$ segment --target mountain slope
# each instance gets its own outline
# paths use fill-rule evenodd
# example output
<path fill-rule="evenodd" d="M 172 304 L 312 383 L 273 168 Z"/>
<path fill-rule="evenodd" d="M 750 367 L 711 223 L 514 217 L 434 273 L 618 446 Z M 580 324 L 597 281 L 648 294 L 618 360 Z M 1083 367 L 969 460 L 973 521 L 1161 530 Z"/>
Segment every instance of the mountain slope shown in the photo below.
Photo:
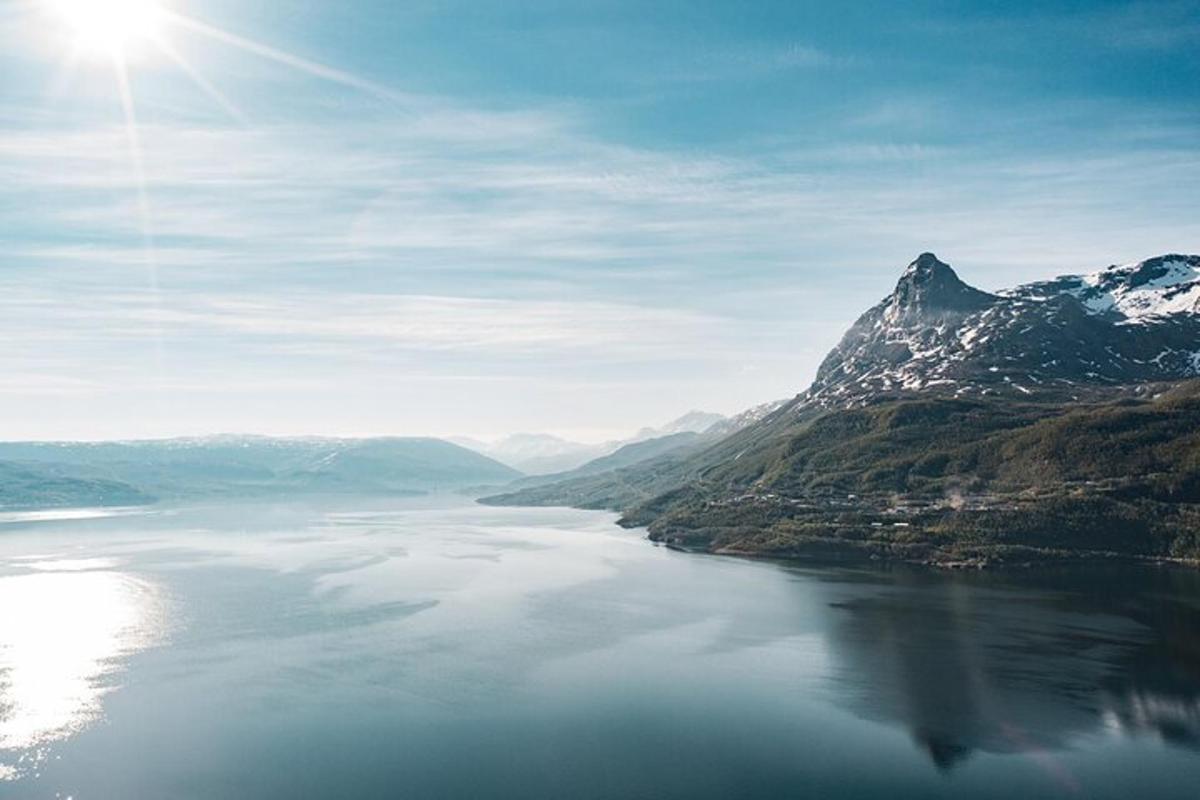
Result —
<path fill-rule="evenodd" d="M 712 439 L 695 433 L 686 432 L 626 445 L 614 453 L 592 461 L 576 469 L 555 475 L 526 477 L 510 484 L 504 494 L 482 500 L 485 504 L 538 506 L 551 505 L 570 505 L 587 508 L 611 508 L 618 500 L 609 484 L 613 477 L 627 470 L 649 467 L 660 462 L 665 464 L 678 462 Z M 640 501 L 647 496 L 643 493 L 622 495 L 617 507 Z M 570 493 L 571 499 L 567 501 L 562 500 L 564 491 Z M 592 488 L 598 489 L 600 496 L 591 496 Z"/>
<path fill-rule="evenodd" d="M 29 509 L 98 506 L 130 506 L 151 503 L 154 498 L 128 484 L 117 481 L 80 477 L 58 466 L 0 462 L 0 509 Z"/>
<path fill-rule="evenodd" d="M 566 505 L 592 509 L 622 509 L 643 501 L 686 480 L 698 465 L 705 463 L 699 454 L 711 452 L 716 460 L 733 455 L 716 445 L 733 440 L 727 437 L 762 422 L 793 401 L 778 401 L 758 406 L 734 417 L 724 418 L 701 433 L 684 432 L 629 444 L 609 456 L 596 459 L 574 470 L 552 475 L 526 477 L 513 483 L 505 493 L 481 499 L 484 504 L 543 506 Z"/>
<path fill-rule="evenodd" d="M 1114 266 L 1083 276 L 1063 276 L 1052 281 L 1040 282 L 1016 288 L 1007 293 L 1011 296 L 1035 300 L 1064 294 L 1074 297 L 1090 312 L 1113 320 L 1142 324 L 1150 324 L 1176 315 L 1200 312 L 1200 257 L 1171 254 L 1128 265 Z"/>
<path fill-rule="evenodd" d="M 589 461 L 612 452 L 615 446 L 607 443 L 593 444 L 574 442 L 548 434 L 536 434 L 520 433 L 490 443 L 468 439 L 455 439 L 454 442 L 529 475 L 538 475 L 562 472 L 573 469 Z"/>
<path fill-rule="evenodd" d="M 629 443 L 634 443 L 651 439 L 659 439 L 677 434 L 688 433 L 701 434 L 726 421 L 726 417 L 715 413 L 693 410 L 659 428 L 648 427 L 640 430 Z"/>
<path fill-rule="evenodd" d="M 691 481 L 701 480 L 707 471 L 723 463 L 739 459 L 743 453 L 760 444 L 776 438 L 780 431 L 818 410 L 815 406 L 800 405 L 794 399 L 762 417 L 757 413 L 750 415 L 753 423 L 730 434 L 720 430 L 684 448 L 673 449 L 608 471 L 560 476 L 556 482 L 517 482 L 509 492 L 480 499 L 484 504 L 516 506 L 554 506 L 565 505 L 589 509 L 626 510 Z"/>
<path fill-rule="evenodd" d="M 701 434 L 690 432 L 681 432 L 656 438 L 634 442 L 623 446 L 613 453 L 593 460 L 573 470 L 550 476 L 538 476 L 517 481 L 516 486 L 531 486 L 592 476 L 631 466 L 669 454 L 691 449 L 706 440 Z"/>
<path fill-rule="evenodd" d="M 561 480 L 601 471 L 589 464 L 613 455 L 629 446 L 652 440 L 664 440 L 678 434 L 702 434 L 720 426 L 741 427 L 745 424 L 714 413 L 693 410 L 659 428 L 647 427 L 628 439 L 588 444 L 573 442 L 548 434 L 516 434 L 492 443 L 487 443 L 469 439 L 455 439 L 456 443 L 497 460 L 533 477 L 521 483 L 525 485 Z M 604 470 L 632 461 L 627 454 L 611 462 L 604 462 Z"/>
<path fill-rule="evenodd" d="M 701 481 L 688 482 L 629 511 L 625 523 L 650 526 L 652 538 L 704 549 L 777 555 L 870 556 L 943 562 L 1113 555 L 1200 559 L 1200 381 L 1190 381 L 1163 393 L 1087 404 L 939 396 L 884 399 L 855 408 L 824 411 L 792 427 L 778 444 L 708 470 Z"/>

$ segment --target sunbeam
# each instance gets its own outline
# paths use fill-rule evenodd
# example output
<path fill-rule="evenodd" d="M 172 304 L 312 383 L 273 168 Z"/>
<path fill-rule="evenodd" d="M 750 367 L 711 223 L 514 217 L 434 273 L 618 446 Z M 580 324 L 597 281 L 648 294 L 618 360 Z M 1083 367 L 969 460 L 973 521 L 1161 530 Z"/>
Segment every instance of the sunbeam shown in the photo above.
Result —
<path fill-rule="evenodd" d="M 172 45 L 169 41 L 162 37 L 156 37 L 155 42 L 156 46 L 189 77 L 198 88 L 215 103 L 221 107 L 229 116 L 244 126 L 250 127 L 251 123 L 245 114 L 235 105 Z"/>
<path fill-rule="evenodd" d="M 176 13 L 166 12 L 167 18 L 179 26 L 201 35 L 316 77 L 353 88 L 387 101 L 404 103 L 408 98 L 390 89 L 347 72 L 305 59 L 262 43 L 228 32 L 222 29 Z"/>
<path fill-rule="evenodd" d="M 127 64 L 121 54 L 114 54 L 113 64 L 117 80 L 118 92 L 124 116 L 124 124 L 130 161 L 134 172 L 140 226 L 148 271 L 152 286 L 156 291 L 158 281 L 155 251 L 155 247 L 145 166 L 136 112 Z"/>
<path fill-rule="evenodd" d="M 134 173 L 143 255 L 148 286 L 156 311 L 160 306 L 160 286 L 156 238 L 154 232 L 149 190 L 139 127 L 127 63 L 118 51 L 112 57 L 123 114 L 129 157 Z M 154 344 L 156 373 L 161 377 L 165 361 L 165 355 L 158 314 L 156 312 L 151 325 L 151 337 Z"/>

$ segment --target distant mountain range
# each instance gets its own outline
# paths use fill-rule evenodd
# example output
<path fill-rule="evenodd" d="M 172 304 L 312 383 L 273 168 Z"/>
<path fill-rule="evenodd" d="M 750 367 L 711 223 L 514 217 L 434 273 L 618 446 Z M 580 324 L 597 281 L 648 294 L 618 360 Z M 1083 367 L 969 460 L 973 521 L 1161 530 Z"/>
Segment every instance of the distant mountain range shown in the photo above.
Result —
<path fill-rule="evenodd" d="M 973 564 L 1065 558 L 1200 558 L 1200 380 L 1200 256 L 1172 255 L 990 293 L 970 287 L 933 254 L 923 254 L 905 269 L 894 291 L 860 318 L 822 364 L 811 387 L 790 402 L 749 412 L 746 424 L 689 449 L 678 449 L 605 472 L 580 475 L 486 499 L 497 504 L 572 505 L 623 511 L 623 524 L 649 527 L 651 537 L 676 546 L 718 552 L 813 558 L 882 558 L 950 564 Z"/>
<path fill-rule="evenodd" d="M 572 469 L 582 464 L 611 452 L 610 445 L 603 443 L 584 443 L 567 440 L 550 434 L 532 433 L 518 433 L 490 442 L 464 437 L 452 437 L 450 441 L 498 461 L 529 475 L 556 473 Z"/>
<path fill-rule="evenodd" d="M 224 497 L 258 497 L 289 494 L 379 494 L 404 495 L 443 491 L 463 492 L 493 487 L 532 485 L 569 476 L 604 472 L 704 440 L 693 428 L 707 428 L 726 419 L 718 415 L 693 412 L 659 429 L 645 428 L 630 440 L 599 445 L 577 445 L 547 436 L 529 435 L 510 437 L 499 449 L 507 453 L 512 462 L 544 468 L 566 463 L 570 469 L 539 479 L 466 446 L 432 438 L 325 439 L 225 435 L 208 437 L 114 442 L 0 442 L 0 510 L 93 506 L 134 506 L 165 500 L 185 500 Z"/>
<path fill-rule="evenodd" d="M 658 428 L 646 427 L 630 438 L 590 444 L 569 441 L 549 434 L 524 433 L 512 435 L 492 443 L 466 438 L 455 438 L 451 441 L 485 455 L 531 476 L 555 475 L 572 471 L 593 461 L 613 454 L 630 444 L 686 433 L 700 434 L 730 421 L 721 414 L 694 410 Z"/>
<path fill-rule="evenodd" d="M 693 410 L 681 417 L 657 428 L 651 427 L 642 428 L 636 435 L 621 444 L 628 444 L 685 433 L 703 434 L 719 424 L 726 422 L 727 418 L 723 415 L 715 413 Z"/>
<path fill-rule="evenodd" d="M 475 452 L 442 440 L 418 438 L 326 439 L 220 436 L 207 438 L 95 443 L 65 442 L 43 443 L 0 443 L 0 508 L 27 508 L 96 505 L 135 505 L 166 499 L 268 495 L 299 492 L 318 493 L 409 494 L 508 483 L 521 473 Z"/>

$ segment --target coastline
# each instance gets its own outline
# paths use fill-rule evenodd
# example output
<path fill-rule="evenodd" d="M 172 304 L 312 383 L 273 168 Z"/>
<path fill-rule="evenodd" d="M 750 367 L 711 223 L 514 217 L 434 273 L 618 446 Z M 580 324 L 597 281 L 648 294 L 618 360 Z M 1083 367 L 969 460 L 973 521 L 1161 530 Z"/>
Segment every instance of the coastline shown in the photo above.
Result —
<path fill-rule="evenodd" d="M 755 548 L 733 545 L 712 546 L 703 543 L 704 539 L 693 535 L 690 541 L 678 531 L 654 531 L 650 526 L 626 524 L 622 519 L 615 523 L 626 530 L 641 532 L 647 541 L 674 551 L 691 555 L 707 555 L 793 563 L 841 565 L 858 564 L 895 564 L 939 570 L 976 570 L 1029 569 L 1047 566 L 1079 566 L 1120 565 L 1200 569 L 1200 559 L 1192 558 L 1129 553 L 1100 549 L 1040 548 L 1027 545 L 1003 545 L 962 547 L 956 550 L 944 549 L 931 542 L 900 544 L 850 540 L 831 537 L 810 537 L 805 541 L 778 548 Z"/>

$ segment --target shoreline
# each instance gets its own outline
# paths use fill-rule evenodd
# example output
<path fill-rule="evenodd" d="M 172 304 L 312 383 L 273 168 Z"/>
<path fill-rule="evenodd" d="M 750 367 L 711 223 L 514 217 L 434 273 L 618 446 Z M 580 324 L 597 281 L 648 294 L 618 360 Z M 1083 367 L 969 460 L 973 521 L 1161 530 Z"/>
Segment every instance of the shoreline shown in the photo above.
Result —
<path fill-rule="evenodd" d="M 1047 566 L 1071 566 L 1120 565 L 1200 569 L 1200 559 L 1125 553 L 1108 550 L 1041 549 L 1022 545 L 997 546 L 994 553 L 960 554 L 944 553 L 930 552 L 920 545 L 908 544 L 907 548 L 924 550 L 923 555 L 903 555 L 879 543 L 874 547 L 859 544 L 852 540 L 812 539 L 808 542 L 815 546 L 806 552 L 803 547 L 788 550 L 754 549 L 733 545 L 713 547 L 691 544 L 669 533 L 655 533 L 646 525 L 626 525 L 619 519 L 616 524 L 626 530 L 642 532 L 645 539 L 658 546 L 684 554 L 732 557 L 797 564 L 860 565 L 904 565 L 942 571 L 969 570 L 1030 569 Z"/>

